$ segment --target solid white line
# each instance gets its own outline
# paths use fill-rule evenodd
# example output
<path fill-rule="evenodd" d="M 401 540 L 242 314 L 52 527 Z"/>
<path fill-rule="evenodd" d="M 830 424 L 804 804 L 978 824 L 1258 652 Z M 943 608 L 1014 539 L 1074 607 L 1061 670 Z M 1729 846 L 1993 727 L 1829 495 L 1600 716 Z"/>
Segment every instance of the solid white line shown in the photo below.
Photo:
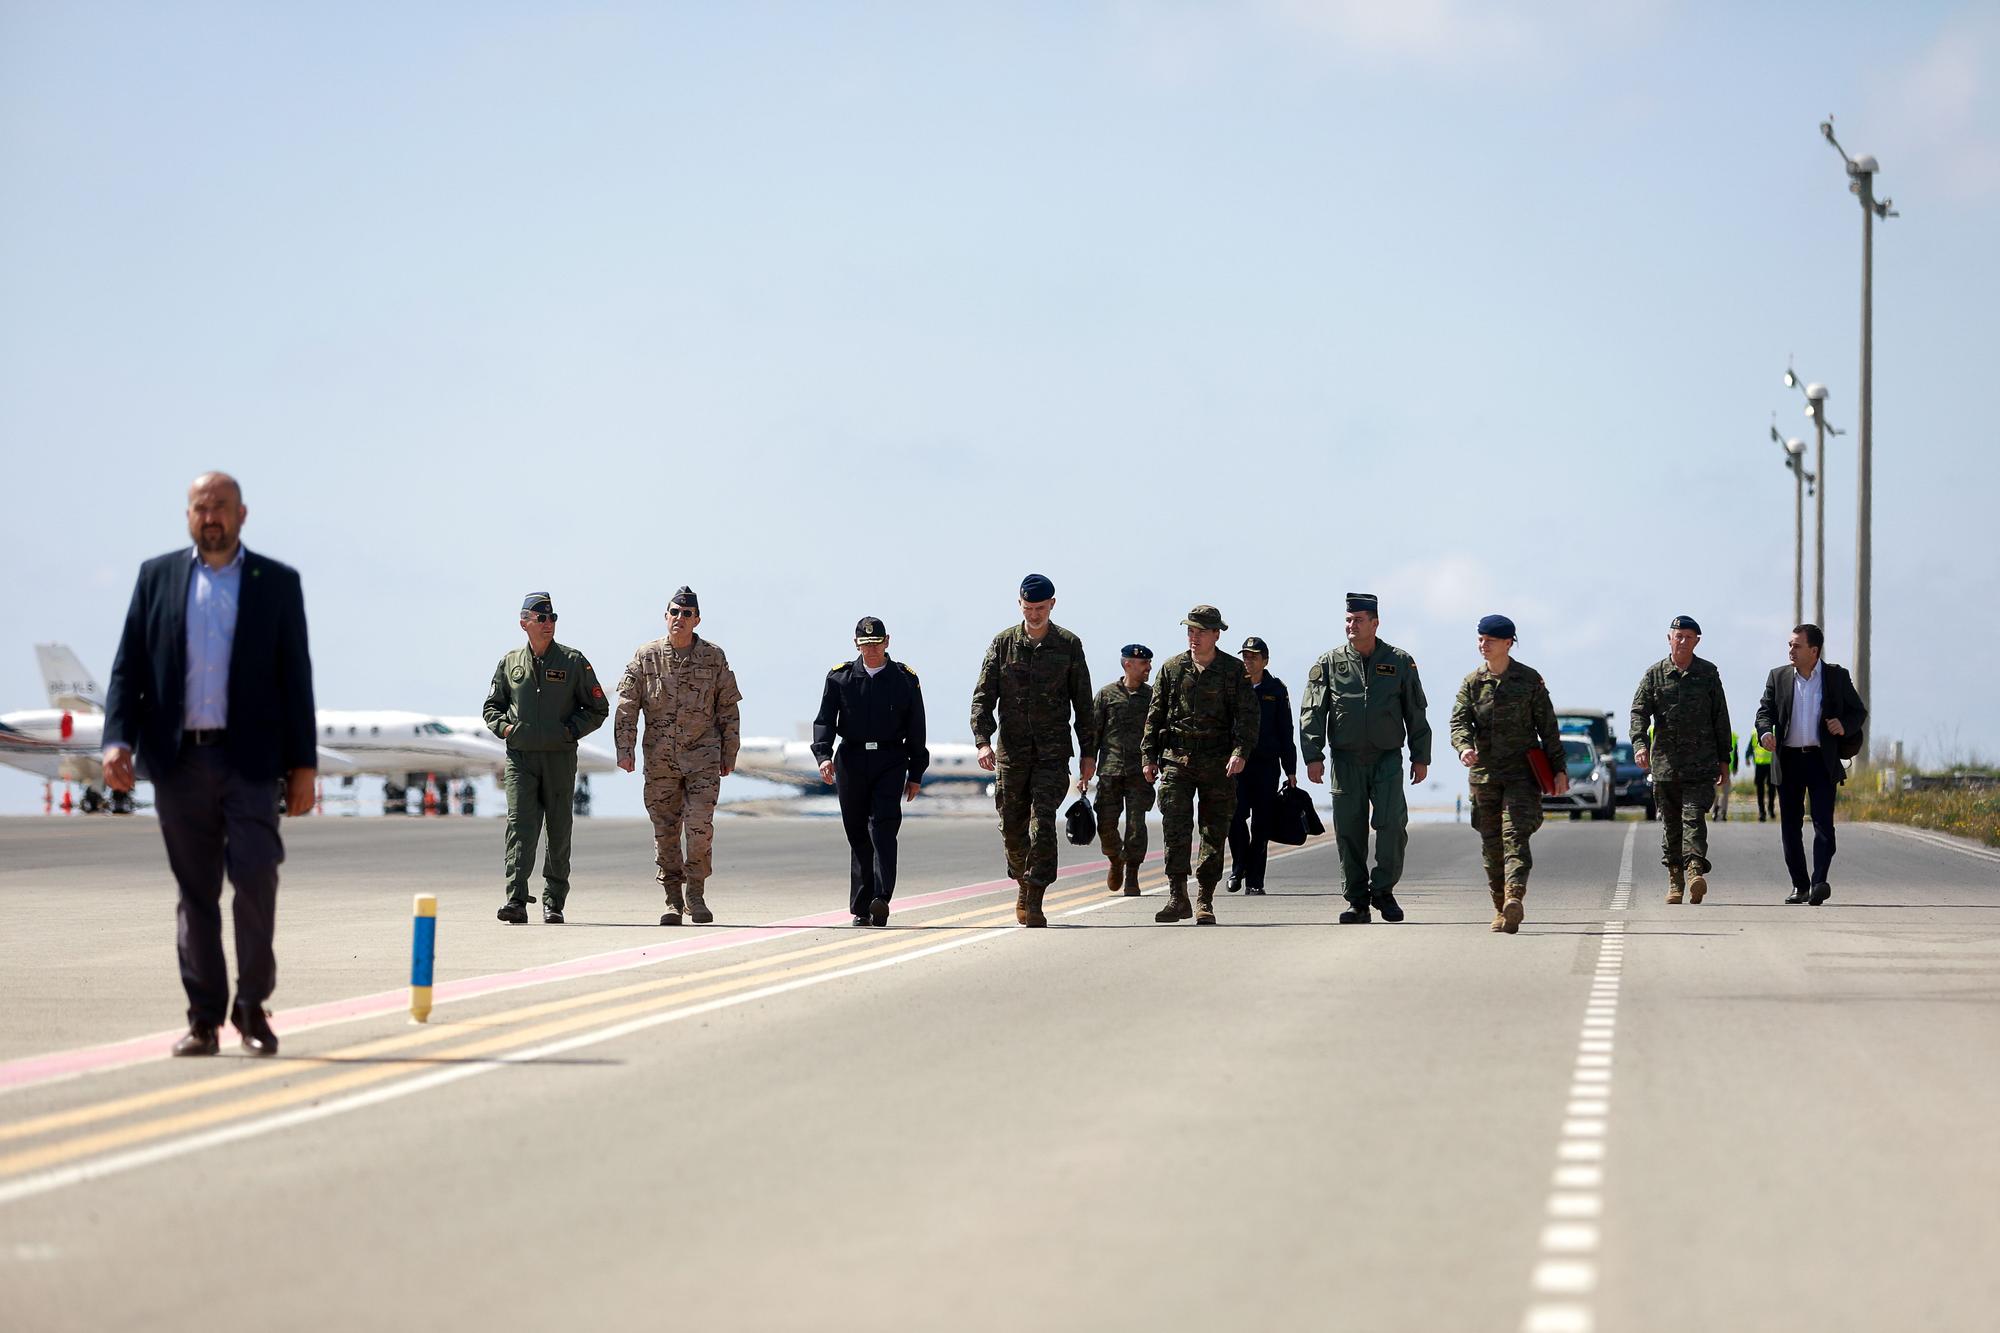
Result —
<path fill-rule="evenodd" d="M 2000 863 L 2000 853 L 1939 833 L 1892 824 L 1871 821 L 1867 821 L 1861 826 L 1884 831 L 1983 861 Z"/>
<path fill-rule="evenodd" d="M 632 1035 L 645 1030 L 840 979 L 873 972 L 978 942 L 1020 935 L 1021 927 L 1009 925 L 836 971 L 774 984 L 737 995 L 720 997 L 689 1007 L 669 1010 L 477 1063 L 452 1067 L 403 1082 L 114 1155 L 86 1161 L 0 1184 L 0 1205 L 232 1143 L 373 1106 L 487 1073 L 506 1065 L 525 1064 Z"/>

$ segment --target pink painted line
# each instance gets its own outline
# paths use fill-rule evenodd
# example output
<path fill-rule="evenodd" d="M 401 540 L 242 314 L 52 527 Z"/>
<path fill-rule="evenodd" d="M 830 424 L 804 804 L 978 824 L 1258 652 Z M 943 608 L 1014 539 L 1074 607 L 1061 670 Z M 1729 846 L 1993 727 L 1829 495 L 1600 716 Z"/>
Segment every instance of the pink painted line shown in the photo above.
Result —
<path fill-rule="evenodd" d="M 828 926 L 845 925 L 852 918 L 844 910 L 719 931 L 697 929 L 668 943 L 639 947 L 440 984 L 433 989 L 434 1005 L 549 983 L 607 974 L 784 937 Z M 0 1065 L 0 1092 L 126 1067 L 163 1058 L 185 1029 L 175 1029 L 113 1043 L 19 1058 Z M 340 1023 L 408 1011 L 409 991 L 402 988 L 278 1012 L 271 1017 L 274 1031 L 291 1034 Z M 1001 878 L 896 900 L 899 912 L 950 903 L 1014 887 L 1012 880 Z M 1099 860 L 1070 868 L 1058 878 L 1064 879 L 1104 869 L 1109 862 Z"/>

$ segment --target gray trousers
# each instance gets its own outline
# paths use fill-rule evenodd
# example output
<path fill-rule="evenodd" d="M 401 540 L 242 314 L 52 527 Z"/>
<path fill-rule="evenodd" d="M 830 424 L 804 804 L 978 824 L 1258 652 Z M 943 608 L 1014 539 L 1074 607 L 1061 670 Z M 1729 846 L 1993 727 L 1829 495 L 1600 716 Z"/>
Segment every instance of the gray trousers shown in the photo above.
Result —
<path fill-rule="evenodd" d="M 235 890 L 232 905 L 238 960 L 237 1002 L 260 1006 L 274 990 L 276 973 L 273 943 L 278 867 L 283 858 L 276 782 L 244 778 L 231 769 L 221 747 L 184 747 L 170 775 L 154 779 L 155 806 L 172 871 L 178 884 L 178 956 L 190 1023 L 219 1027 L 230 1012 L 228 966 L 222 938 L 221 897 L 225 872 Z"/>

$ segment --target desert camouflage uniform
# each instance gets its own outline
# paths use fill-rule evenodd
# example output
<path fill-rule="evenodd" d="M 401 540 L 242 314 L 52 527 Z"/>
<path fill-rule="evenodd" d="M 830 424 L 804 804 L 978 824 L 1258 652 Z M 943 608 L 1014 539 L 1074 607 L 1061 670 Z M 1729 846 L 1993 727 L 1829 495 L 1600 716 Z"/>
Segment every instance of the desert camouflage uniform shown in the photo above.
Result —
<path fill-rule="evenodd" d="M 722 771 L 734 767 L 740 744 L 739 702 L 743 697 L 722 648 L 696 635 L 685 650 L 676 650 L 665 636 L 640 647 L 619 681 L 613 740 L 621 763 L 632 758 L 639 742 L 639 716 L 645 714 L 643 799 L 654 826 L 658 878 L 670 907 L 679 911 L 683 882 L 699 888 L 710 875 L 714 816 Z"/>
<path fill-rule="evenodd" d="M 1533 859 L 1528 840 L 1542 822 L 1541 792 L 1529 764 L 1528 751 L 1540 748 L 1556 773 L 1564 772 L 1566 760 L 1553 707 L 1544 679 L 1533 669 L 1515 660 L 1498 678 L 1483 664 L 1464 678 L 1453 705 L 1450 735 L 1455 752 L 1476 749 L 1479 760 L 1469 771 L 1473 825 L 1481 837 L 1484 863 L 1496 911 L 1504 898 L 1524 898 Z"/>

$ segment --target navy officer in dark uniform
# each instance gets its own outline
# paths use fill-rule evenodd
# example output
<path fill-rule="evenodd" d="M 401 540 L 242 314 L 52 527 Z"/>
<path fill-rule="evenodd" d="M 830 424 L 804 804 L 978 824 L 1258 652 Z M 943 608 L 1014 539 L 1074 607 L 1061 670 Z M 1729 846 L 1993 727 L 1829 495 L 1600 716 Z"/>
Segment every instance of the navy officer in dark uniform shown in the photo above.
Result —
<path fill-rule="evenodd" d="M 929 762 L 923 700 L 916 672 L 888 656 L 889 637 L 881 619 L 865 616 L 856 625 L 855 640 L 860 655 L 829 670 L 813 731 L 812 748 L 823 781 L 835 785 L 851 854 L 850 908 L 855 926 L 886 926 L 896 875 L 900 802 L 915 799 Z"/>
<path fill-rule="evenodd" d="M 1269 824 L 1275 813 L 1282 770 L 1284 787 L 1296 786 L 1297 754 L 1288 689 L 1282 681 L 1268 672 L 1269 648 L 1259 636 L 1246 637 L 1239 651 L 1260 709 L 1258 741 L 1237 779 L 1237 803 L 1228 838 L 1232 863 L 1226 886 L 1231 893 L 1241 889 L 1250 895 L 1263 895 L 1269 842 Z"/>

